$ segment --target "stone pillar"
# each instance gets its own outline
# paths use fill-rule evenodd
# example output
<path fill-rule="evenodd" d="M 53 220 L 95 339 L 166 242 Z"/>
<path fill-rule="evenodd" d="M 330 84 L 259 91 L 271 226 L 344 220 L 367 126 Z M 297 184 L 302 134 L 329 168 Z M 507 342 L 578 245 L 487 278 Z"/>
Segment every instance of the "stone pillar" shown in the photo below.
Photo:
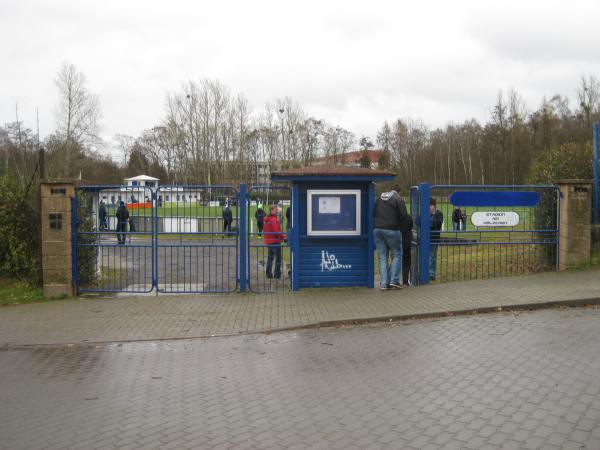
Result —
<path fill-rule="evenodd" d="M 592 195 L 592 182 L 588 180 L 560 180 L 555 183 L 559 186 L 561 195 L 559 249 L 559 270 L 564 270 L 580 264 L 589 264 L 591 255 L 591 217 Z"/>
<path fill-rule="evenodd" d="M 45 297 L 64 295 L 72 296 L 74 292 L 72 273 L 72 229 L 71 200 L 75 194 L 75 186 L 73 181 L 57 180 L 59 181 L 45 181 L 41 183 L 41 218 L 42 240 L 42 258 L 43 292 Z"/>

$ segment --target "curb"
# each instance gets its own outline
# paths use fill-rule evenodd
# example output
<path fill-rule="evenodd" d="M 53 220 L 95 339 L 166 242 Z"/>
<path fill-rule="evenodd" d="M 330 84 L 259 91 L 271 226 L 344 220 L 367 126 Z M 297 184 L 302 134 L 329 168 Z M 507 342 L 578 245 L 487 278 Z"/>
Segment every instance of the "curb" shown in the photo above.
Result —
<path fill-rule="evenodd" d="M 362 325 L 381 323 L 387 323 L 404 322 L 414 320 L 447 318 L 470 315 L 522 311 L 531 311 L 564 307 L 571 308 L 600 305 L 600 297 L 592 297 L 584 299 L 561 300 L 533 303 L 524 303 L 501 306 L 492 306 L 477 308 L 470 308 L 458 310 L 409 314 L 390 315 L 362 318 L 351 318 L 312 322 L 281 327 L 228 333 L 188 336 L 182 336 L 120 340 L 92 341 L 84 341 L 43 344 L 16 344 L 6 343 L 0 344 L 0 351 L 41 347 L 87 346 L 96 345 L 131 343 L 180 341 L 185 340 L 206 339 L 216 337 L 227 337 L 285 332 L 309 329 L 334 328 L 343 326 Z"/>

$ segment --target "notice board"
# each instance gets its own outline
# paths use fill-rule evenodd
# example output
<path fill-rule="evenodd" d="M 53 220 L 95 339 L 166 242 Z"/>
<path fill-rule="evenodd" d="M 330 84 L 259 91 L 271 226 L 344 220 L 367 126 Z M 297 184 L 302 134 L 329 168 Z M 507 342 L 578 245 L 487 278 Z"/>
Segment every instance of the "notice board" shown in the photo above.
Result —
<path fill-rule="evenodd" d="M 307 192 L 307 235 L 312 236 L 347 236 L 360 235 L 360 208 L 361 190 L 309 190 Z"/>

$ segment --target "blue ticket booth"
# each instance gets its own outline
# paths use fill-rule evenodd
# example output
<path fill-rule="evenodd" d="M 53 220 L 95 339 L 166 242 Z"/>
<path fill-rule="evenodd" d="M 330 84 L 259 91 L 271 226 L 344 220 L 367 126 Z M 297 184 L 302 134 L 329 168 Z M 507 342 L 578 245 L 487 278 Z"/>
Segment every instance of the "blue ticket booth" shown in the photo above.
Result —
<path fill-rule="evenodd" d="M 292 252 L 292 289 L 324 287 L 374 287 L 374 243 L 372 233 L 372 221 L 376 181 L 392 181 L 395 177 L 394 173 L 363 168 L 333 167 L 324 167 L 315 166 L 274 172 L 271 176 L 273 182 L 292 182 L 292 226 L 289 239 Z"/>

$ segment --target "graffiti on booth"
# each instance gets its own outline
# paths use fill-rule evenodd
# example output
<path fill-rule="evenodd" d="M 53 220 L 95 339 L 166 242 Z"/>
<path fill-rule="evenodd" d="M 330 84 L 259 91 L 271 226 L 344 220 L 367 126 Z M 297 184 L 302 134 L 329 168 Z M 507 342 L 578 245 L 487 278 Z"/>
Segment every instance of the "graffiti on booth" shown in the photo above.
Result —
<path fill-rule="evenodd" d="M 340 264 L 337 258 L 334 254 L 330 254 L 326 249 L 321 251 L 322 256 L 321 263 L 321 271 L 333 271 L 341 269 L 351 269 L 351 264 Z"/>

